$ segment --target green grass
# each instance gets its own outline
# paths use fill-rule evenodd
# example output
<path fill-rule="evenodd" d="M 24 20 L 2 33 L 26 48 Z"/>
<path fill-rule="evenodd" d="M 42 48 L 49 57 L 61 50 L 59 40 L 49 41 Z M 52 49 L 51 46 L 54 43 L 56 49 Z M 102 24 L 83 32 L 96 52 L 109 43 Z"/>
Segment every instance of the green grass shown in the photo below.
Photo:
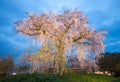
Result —
<path fill-rule="evenodd" d="M 120 82 L 120 80 L 117 79 L 113 77 L 105 75 L 101 75 L 91 74 L 71 74 L 67 76 L 63 78 L 62 77 L 63 82 Z"/>
<path fill-rule="evenodd" d="M 1 79 L 0 82 L 120 82 L 120 78 L 115 78 L 110 76 L 104 75 L 89 74 L 71 74 L 64 76 L 53 75 L 43 74 L 33 73 L 35 74 L 22 74 L 14 76 L 10 75 L 12 76 L 7 76 Z"/>

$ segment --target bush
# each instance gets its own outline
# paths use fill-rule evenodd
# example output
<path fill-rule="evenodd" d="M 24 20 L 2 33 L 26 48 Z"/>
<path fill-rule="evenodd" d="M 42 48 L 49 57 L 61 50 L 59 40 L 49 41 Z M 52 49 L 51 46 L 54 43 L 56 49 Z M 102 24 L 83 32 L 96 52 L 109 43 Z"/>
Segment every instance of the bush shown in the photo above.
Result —
<path fill-rule="evenodd" d="M 0 78 L 0 82 L 120 82 L 120 78 L 115 78 L 110 76 L 104 75 L 89 74 L 69 74 L 65 76 L 60 76 L 53 74 L 44 74 L 34 73 L 32 74 L 21 74 L 14 76 L 13 75 L 7 76 L 1 79 Z"/>
<path fill-rule="evenodd" d="M 4 78 L 0 80 L 0 82 L 54 82 L 52 81 L 56 82 L 59 82 L 59 77 L 58 79 L 57 75 L 41 74 L 35 73 L 33 74 L 21 74 L 14 76 L 11 75 Z"/>

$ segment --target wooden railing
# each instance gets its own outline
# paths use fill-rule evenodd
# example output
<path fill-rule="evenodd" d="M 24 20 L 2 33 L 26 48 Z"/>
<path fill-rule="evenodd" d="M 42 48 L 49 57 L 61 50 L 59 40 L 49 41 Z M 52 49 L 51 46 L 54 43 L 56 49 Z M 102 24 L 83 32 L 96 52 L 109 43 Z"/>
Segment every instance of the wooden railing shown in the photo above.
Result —
<path fill-rule="evenodd" d="M 77 73 L 87 73 L 87 70 L 82 68 L 67 68 L 71 71 Z"/>

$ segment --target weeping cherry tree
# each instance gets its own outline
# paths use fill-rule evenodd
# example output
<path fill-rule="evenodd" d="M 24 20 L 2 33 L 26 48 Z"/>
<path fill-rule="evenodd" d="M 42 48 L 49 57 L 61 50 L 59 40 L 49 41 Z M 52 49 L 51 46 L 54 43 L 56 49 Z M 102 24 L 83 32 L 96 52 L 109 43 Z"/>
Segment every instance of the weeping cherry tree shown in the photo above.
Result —
<path fill-rule="evenodd" d="M 46 57 L 45 55 L 49 55 L 50 54 L 54 55 L 54 61 L 53 66 L 54 64 L 55 73 L 62 75 L 64 72 L 66 67 L 68 51 L 69 52 L 73 47 L 75 52 L 76 53 L 82 68 L 84 66 L 84 62 L 86 59 L 90 59 L 91 57 L 98 58 L 100 53 L 103 53 L 104 51 L 104 46 L 103 42 L 104 38 L 104 31 L 101 31 L 99 32 L 94 29 L 90 29 L 85 15 L 81 12 L 76 9 L 72 10 L 67 9 L 62 13 L 56 14 L 52 12 L 43 12 L 39 14 L 28 14 L 28 17 L 24 19 L 21 21 L 15 23 L 15 27 L 17 28 L 17 31 L 31 38 L 32 38 L 38 42 L 41 42 L 42 44 L 41 49 L 42 47 L 43 53 L 40 54 L 41 56 Z"/>

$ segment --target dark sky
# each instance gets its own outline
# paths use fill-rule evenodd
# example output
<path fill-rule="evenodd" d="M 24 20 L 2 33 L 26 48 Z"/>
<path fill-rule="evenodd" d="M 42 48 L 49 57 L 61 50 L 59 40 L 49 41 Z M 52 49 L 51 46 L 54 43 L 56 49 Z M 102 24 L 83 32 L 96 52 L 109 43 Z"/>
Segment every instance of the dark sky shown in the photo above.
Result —
<path fill-rule="evenodd" d="M 105 46 L 105 51 L 109 51 L 112 52 L 116 51 L 120 51 L 120 12 L 120 0 L 0 0 L 0 55 L 5 55 L 9 53 L 13 54 L 14 56 L 18 56 L 21 52 L 25 52 L 31 45 L 34 45 L 34 42 L 30 39 L 26 37 L 23 36 L 23 35 L 16 32 L 14 27 L 13 26 L 15 22 L 21 20 L 26 17 L 26 12 L 30 12 L 37 13 L 40 11 L 47 11 L 51 10 L 57 13 L 62 11 L 63 6 L 64 7 L 73 9 L 74 8 L 78 7 L 79 10 L 84 12 L 84 14 L 88 17 L 88 21 L 90 25 L 91 29 L 92 27 L 95 28 L 97 30 L 107 30 L 108 32 L 108 34 L 106 36 L 105 43 L 104 41 L 106 48 Z"/>

